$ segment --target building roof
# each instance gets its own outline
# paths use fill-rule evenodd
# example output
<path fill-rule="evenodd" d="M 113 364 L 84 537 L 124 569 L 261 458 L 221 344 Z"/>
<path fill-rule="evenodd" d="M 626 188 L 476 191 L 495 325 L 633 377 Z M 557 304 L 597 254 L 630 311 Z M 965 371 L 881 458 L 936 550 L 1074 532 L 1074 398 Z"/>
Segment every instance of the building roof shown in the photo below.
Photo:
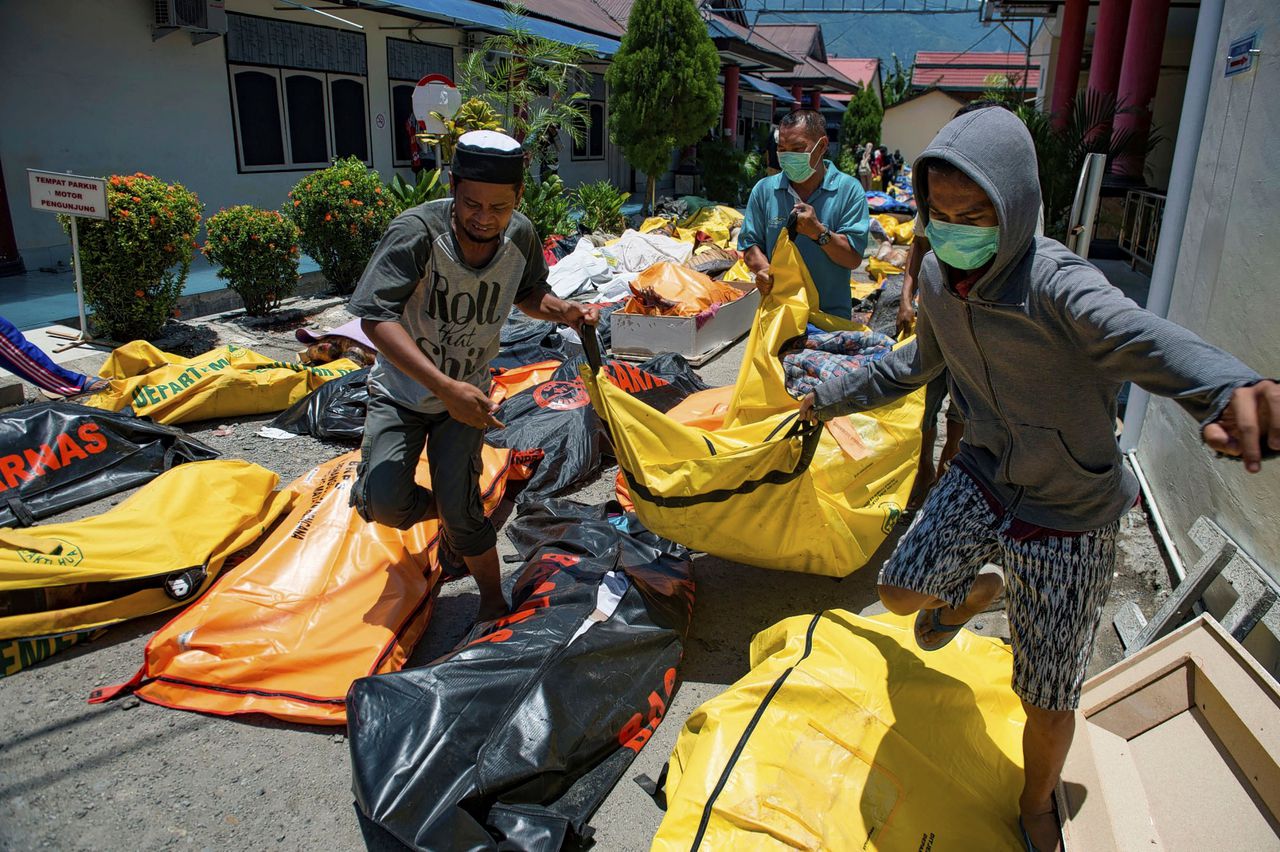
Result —
<path fill-rule="evenodd" d="M 870 85 L 873 80 L 880 80 L 880 58 L 845 58 L 832 55 L 828 57 L 827 64 L 834 68 L 849 79 L 863 86 Z"/>
<path fill-rule="evenodd" d="M 755 32 L 759 33 L 766 39 L 793 56 L 806 56 L 825 62 L 827 58 L 821 28 L 818 24 L 762 24 L 755 27 Z"/>
<path fill-rule="evenodd" d="M 625 33 L 626 17 L 620 23 L 607 13 L 598 2 L 579 2 L 579 0 L 520 0 L 520 4 L 532 16 L 563 23 L 568 26 L 618 38 Z M 628 12 L 631 2 L 627 2 Z"/>
<path fill-rule="evenodd" d="M 1033 63 L 1028 70 L 1026 54 L 997 52 L 971 53 L 932 52 L 921 51 L 916 54 L 911 83 L 913 88 L 935 87 L 946 90 L 965 91 L 981 91 L 989 87 L 993 81 L 1002 82 L 1008 76 L 1017 77 L 1023 90 L 1036 90 L 1040 81 L 1040 67 Z"/>
<path fill-rule="evenodd" d="M 504 9 L 472 0 L 375 0 L 377 10 L 407 15 L 412 17 L 473 26 L 489 32 L 502 32 L 507 29 L 508 17 Z M 609 36 L 589 31 L 574 24 L 560 23 L 564 19 L 548 20 L 535 9 L 530 9 L 525 23 L 531 33 L 562 43 L 579 45 L 598 54 L 610 56 L 616 53 L 620 46 L 616 31 Z M 565 5 L 576 6 L 571 0 L 530 0 L 534 4 L 548 7 Z"/>
<path fill-rule="evenodd" d="M 702 13 L 707 23 L 709 33 L 718 50 L 724 55 L 746 59 L 757 64 L 760 69 L 786 71 L 793 69 L 796 63 L 793 56 L 758 33 L 723 16 L 704 9 Z"/>

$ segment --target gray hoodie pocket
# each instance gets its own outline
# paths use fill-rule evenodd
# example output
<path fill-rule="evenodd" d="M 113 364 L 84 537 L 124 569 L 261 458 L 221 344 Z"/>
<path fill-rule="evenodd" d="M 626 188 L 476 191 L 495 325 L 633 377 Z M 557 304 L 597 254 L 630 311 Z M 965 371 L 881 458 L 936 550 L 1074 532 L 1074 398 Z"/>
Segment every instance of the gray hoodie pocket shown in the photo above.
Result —
<path fill-rule="evenodd" d="M 1013 424 L 1013 446 L 1009 468 L 1013 484 L 1025 487 L 1030 495 L 1051 503 L 1087 501 L 1097 497 L 1099 487 L 1111 481 L 1115 475 L 1115 468 L 1098 472 L 1082 466 L 1070 452 L 1059 430 L 1025 424 Z"/>

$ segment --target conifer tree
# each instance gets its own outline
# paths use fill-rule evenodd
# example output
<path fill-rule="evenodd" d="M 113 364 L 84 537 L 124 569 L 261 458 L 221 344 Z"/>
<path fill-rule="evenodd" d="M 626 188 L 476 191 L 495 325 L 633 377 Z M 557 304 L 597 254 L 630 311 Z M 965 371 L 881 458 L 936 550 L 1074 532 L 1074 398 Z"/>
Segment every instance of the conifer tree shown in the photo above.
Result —
<path fill-rule="evenodd" d="M 653 205 L 657 180 L 668 170 L 672 149 L 697 144 L 716 123 L 723 103 L 722 89 L 718 82 L 719 57 L 694 0 L 635 0 L 621 45 L 607 73 L 610 95 L 610 135 L 632 165 L 649 177 L 648 202 Z"/>

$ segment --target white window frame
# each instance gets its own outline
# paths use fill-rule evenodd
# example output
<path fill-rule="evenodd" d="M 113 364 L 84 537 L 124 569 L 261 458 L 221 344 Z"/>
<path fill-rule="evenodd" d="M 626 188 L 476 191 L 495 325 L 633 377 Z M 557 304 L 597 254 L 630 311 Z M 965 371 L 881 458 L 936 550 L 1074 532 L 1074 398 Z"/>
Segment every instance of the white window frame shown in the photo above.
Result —
<path fill-rule="evenodd" d="M 329 141 L 330 158 L 337 155 L 336 134 L 336 124 L 334 119 L 332 101 L 332 85 L 335 80 L 351 80 L 360 84 L 362 88 L 364 113 L 362 125 L 365 136 L 366 158 L 363 162 L 368 166 L 372 168 L 372 135 L 370 126 L 369 103 L 369 84 L 368 77 L 342 73 L 326 73 L 326 112 Z"/>
<path fill-rule="evenodd" d="M 300 169 L 318 169 L 327 167 L 332 161 L 334 149 L 331 127 L 332 111 L 330 92 L 325 73 L 307 70 L 279 69 L 279 89 L 284 97 L 281 117 L 285 132 L 285 149 L 287 165 Z M 307 77 L 320 81 L 325 114 L 325 133 L 326 159 L 320 162 L 300 162 L 292 160 L 291 128 L 288 117 L 287 88 L 285 84 L 288 78 L 296 76 Z"/>
<path fill-rule="evenodd" d="M 336 138 L 331 89 L 332 81 L 345 79 L 357 82 L 362 86 L 364 113 L 363 124 L 367 156 L 364 163 L 371 168 L 373 164 L 373 138 L 370 125 L 369 108 L 370 89 L 368 76 L 261 65 L 228 63 L 228 84 L 232 110 L 238 172 L 243 173 L 310 171 L 326 167 L 331 163 L 336 151 Z M 239 107 L 235 86 L 235 75 L 246 72 L 261 73 L 275 78 L 280 127 L 285 163 L 253 166 L 245 164 Z M 293 160 L 284 78 L 291 76 L 307 76 L 319 79 L 323 87 L 325 134 L 328 158 L 325 162 L 298 163 Z"/>

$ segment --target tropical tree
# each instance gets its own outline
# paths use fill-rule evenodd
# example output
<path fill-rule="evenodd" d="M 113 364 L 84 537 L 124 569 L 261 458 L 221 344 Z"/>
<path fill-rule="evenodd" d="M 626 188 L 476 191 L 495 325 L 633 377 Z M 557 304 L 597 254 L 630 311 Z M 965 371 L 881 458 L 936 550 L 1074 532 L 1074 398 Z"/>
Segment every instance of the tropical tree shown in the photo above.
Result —
<path fill-rule="evenodd" d="M 873 87 L 865 86 L 850 99 L 842 120 L 841 137 L 847 149 L 856 150 L 857 146 L 867 142 L 878 143 L 880 139 L 881 125 L 883 117 L 883 109 Z"/>
<path fill-rule="evenodd" d="M 697 5 L 689 0 L 635 0 L 620 48 L 606 74 L 611 94 L 610 128 L 613 141 L 621 146 L 628 161 L 648 177 L 648 202 L 652 209 L 658 179 L 668 169 L 672 148 L 691 146 L 703 138 L 718 119 L 724 96 L 718 81 L 719 57 Z"/>
<path fill-rule="evenodd" d="M 536 35 L 528 28 L 523 7 L 509 2 L 504 6 L 507 17 L 507 31 L 487 37 L 478 49 L 468 54 L 461 67 L 460 87 L 464 95 L 484 101 L 490 106 L 510 134 L 522 144 L 534 163 L 540 166 L 554 158 L 559 135 L 563 129 L 576 144 L 583 140 L 589 117 L 586 105 L 589 95 L 578 88 L 585 76 L 580 66 L 590 55 L 585 48 L 565 44 Z"/>
<path fill-rule="evenodd" d="M 893 68 L 884 78 L 882 83 L 883 99 L 883 107 L 888 108 L 906 99 L 910 92 L 914 63 L 904 67 L 895 52 L 892 54 Z"/>

